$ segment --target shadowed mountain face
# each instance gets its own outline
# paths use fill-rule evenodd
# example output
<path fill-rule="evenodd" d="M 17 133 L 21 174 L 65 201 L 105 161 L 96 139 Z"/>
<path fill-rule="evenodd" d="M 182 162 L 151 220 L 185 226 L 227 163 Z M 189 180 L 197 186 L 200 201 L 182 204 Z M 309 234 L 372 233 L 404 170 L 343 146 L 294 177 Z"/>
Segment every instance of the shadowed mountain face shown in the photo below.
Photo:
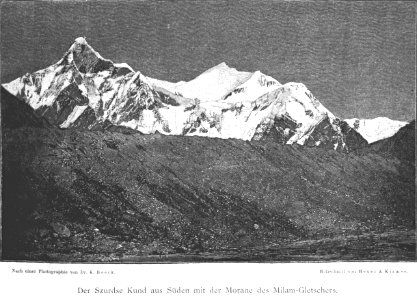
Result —
<path fill-rule="evenodd" d="M 1 86 L 1 98 L 2 120 L 2 129 L 13 129 L 21 127 L 49 128 L 56 127 L 54 123 L 51 124 L 45 117 L 51 109 L 46 107 L 44 110 L 35 111 L 28 105 L 21 100 L 11 94 Z M 120 132 L 126 134 L 141 134 L 136 131 L 126 127 L 114 125 L 109 122 L 97 123 L 95 114 L 92 109 L 87 108 L 82 115 L 71 127 L 80 130 L 86 130 L 88 126 L 93 124 L 88 130 L 95 131 Z M 52 120 L 57 117 L 56 110 L 52 115 Z M 68 100 L 72 102 L 75 98 L 69 97 Z"/>
<path fill-rule="evenodd" d="M 2 129 L 12 129 L 20 127 L 32 127 L 43 128 L 51 125 L 43 118 L 36 116 L 32 108 L 28 105 L 11 94 L 1 86 L 1 108 L 2 112 L 1 121 Z"/>
<path fill-rule="evenodd" d="M 370 148 L 376 151 L 389 154 L 399 158 L 413 162 L 415 161 L 415 128 L 416 124 L 414 120 L 402 128 L 393 136 L 383 140 L 378 141 L 370 145 Z"/>
<path fill-rule="evenodd" d="M 164 254 L 173 259 L 238 260 L 311 260 L 343 259 L 415 260 L 415 243 L 413 239 L 415 202 L 414 162 L 389 153 L 382 146 L 360 154 L 346 154 L 331 150 L 293 145 L 281 145 L 274 140 L 248 141 L 199 137 L 128 134 L 106 130 L 61 129 L 43 126 L 44 122 L 29 111 L 23 102 L 4 100 L 2 91 L 3 140 L 3 259 L 53 260 L 152 260 L 153 254 Z M 390 152 L 398 151 L 397 142 L 414 149 L 411 139 L 403 139 L 401 131 L 390 140 Z"/>

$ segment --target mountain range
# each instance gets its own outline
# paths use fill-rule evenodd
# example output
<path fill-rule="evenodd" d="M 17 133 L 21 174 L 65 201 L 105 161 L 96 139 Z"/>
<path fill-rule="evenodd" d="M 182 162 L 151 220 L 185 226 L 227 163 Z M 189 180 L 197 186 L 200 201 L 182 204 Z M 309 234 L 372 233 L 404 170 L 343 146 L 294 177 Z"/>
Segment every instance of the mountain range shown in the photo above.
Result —
<path fill-rule="evenodd" d="M 201 136 L 250 140 L 273 139 L 280 143 L 305 145 L 336 149 L 340 151 L 352 151 L 372 142 L 391 136 L 407 123 L 387 119 L 361 120 L 342 120 L 325 108 L 302 83 L 289 83 L 283 84 L 259 71 L 253 72 L 241 72 L 222 63 L 204 72 L 191 81 L 173 83 L 148 77 L 124 63 L 118 64 L 104 58 L 89 45 L 85 39 L 80 37 L 72 45 L 62 58 L 56 63 L 47 68 L 23 76 L 3 85 L 9 92 L 27 103 L 40 115 L 46 118 L 49 122 L 62 128 L 82 128 L 91 129 L 103 127 L 109 124 L 126 127 L 147 134 L 158 132 L 165 135 L 174 135 Z"/>
<path fill-rule="evenodd" d="M 47 68 L 18 78 L 1 87 L 2 133 L 2 238 L 3 259 L 47 261 L 228 261 L 415 260 L 415 121 L 405 124 L 383 118 L 374 121 L 341 120 L 326 109 L 302 83 L 282 83 L 260 72 L 240 72 L 221 63 L 188 82 L 171 83 L 145 76 L 125 64 L 118 64 L 103 58 L 82 38 L 78 38 L 61 60 Z M 386 130 L 380 130 L 382 123 L 390 124 Z"/>

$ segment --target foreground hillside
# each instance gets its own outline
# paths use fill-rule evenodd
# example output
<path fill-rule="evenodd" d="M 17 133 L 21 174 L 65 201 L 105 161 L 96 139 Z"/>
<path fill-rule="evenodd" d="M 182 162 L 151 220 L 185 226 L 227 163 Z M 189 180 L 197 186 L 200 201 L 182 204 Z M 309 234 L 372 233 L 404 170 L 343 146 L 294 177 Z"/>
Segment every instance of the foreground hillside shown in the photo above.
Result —
<path fill-rule="evenodd" d="M 336 151 L 292 145 L 282 145 L 272 141 L 248 141 L 214 138 L 132 134 L 102 130 L 93 131 L 61 130 L 39 121 L 30 110 L 18 109 L 2 101 L 3 115 L 14 113 L 17 119 L 26 120 L 22 125 L 6 123 L 14 119 L 3 119 L 3 259 L 53 260 L 152 260 L 155 255 L 162 255 L 169 260 L 210 259 L 278 260 L 357 259 L 415 260 L 414 219 L 415 206 L 414 162 L 373 151 L 363 154 L 344 154 Z"/>

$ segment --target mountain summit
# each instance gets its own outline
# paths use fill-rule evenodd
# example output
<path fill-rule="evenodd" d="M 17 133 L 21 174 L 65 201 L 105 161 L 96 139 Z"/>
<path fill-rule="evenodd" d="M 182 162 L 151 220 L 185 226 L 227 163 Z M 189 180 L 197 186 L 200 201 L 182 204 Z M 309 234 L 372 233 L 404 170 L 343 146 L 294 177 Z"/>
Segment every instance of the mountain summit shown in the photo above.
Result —
<path fill-rule="evenodd" d="M 78 37 L 74 42 L 62 59 L 57 64 L 69 64 L 73 63 L 78 70 L 82 73 L 97 73 L 103 71 L 109 70 L 113 70 L 116 68 L 125 68 L 125 71 L 133 72 L 132 68 L 126 64 L 114 64 L 111 60 L 105 59 L 97 52 L 90 46 L 84 37 Z"/>
<path fill-rule="evenodd" d="M 229 67 L 224 62 L 209 69 L 190 81 L 177 86 L 175 90 L 183 95 L 183 96 L 191 98 L 197 98 L 203 101 L 216 101 L 231 91 L 240 84 L 246 81 L 252 74 L 248 72 L 241 72 Z"/>
<path fill-rule="evenodd" d="M 316 146 L 348 151 L 362 146 L 368 143 L 349 124 L 336 117 L 321 104 L 302 83 L 290 83 L 282 84 L 273 78 L 260 72 L 241 72 L 222 63 L 209 69 L 190 81 L 174 83 L 153 79 L 135 71 L 126 64 L 117 64 L 103 57 L 90 46 L 83 37 L 76 39 L 60 61 L 44 69 L 23 76 L 3 85 L 8 91 L 28 104 L 39 114 L 45 117 L 51 123 L 63 128 L 84 128 L 89 129 L 100 128 L 105 124 L 124 126 L 148 134 L 157 132 L 168 135 L 192 135 L 249 140 L 273 139 L 281 143 Z"/>

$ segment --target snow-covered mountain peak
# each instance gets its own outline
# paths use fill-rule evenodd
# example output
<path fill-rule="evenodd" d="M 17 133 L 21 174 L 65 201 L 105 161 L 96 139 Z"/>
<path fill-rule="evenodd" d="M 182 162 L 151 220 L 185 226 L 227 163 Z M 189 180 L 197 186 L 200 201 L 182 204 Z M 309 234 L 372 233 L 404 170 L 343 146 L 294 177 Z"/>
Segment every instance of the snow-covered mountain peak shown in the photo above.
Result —
<path fill-rule="evenodd" d="M 230 67 L 225 63 L 227 62 L 222 62 L 217 65 L 213 67 L 208 69 L 204 72 L 201 74 L 212 72 L 210 71 L 217 70 L 222 70 L 220 69 L 227 70 L 237 70 L 235 69 Z"/>
<path fill-rule="evenodd" d="M 187 99 L 193 99 L 200 102 L 216 102 L 220 101 L 235 102 L 250 102 L 259 97 L 273 90 L 277 87 L 282 85 L 276 79 L 264 74 L 260 70 L 253 72 L 239 71 L 235 68 L 229 66 L 223 62 L 207 70 L 188 82 L 182 81 L 175 83 L 156 79 L 148 77 L 154 88 L 180 96 Z"/>
<path fill-rule="evenodd" d="M 211 79 L 209 78 L 217 79 L 238 80 L 242 80 L 246 78 L 252 74 L 250 72 L 246 72 L 238 71 L 236 68 L 230 67 L 224 62 L 221 63 L 205 71 L 194 79 L 195 80 L 203 78 L 206 79 Z"/>
<path fill-rule="evenodd" d="M 78 70 L 82 73 L 96 73 L 114 68 L 113 62 L 104 58 L 88 44 L 85 38 L 79 37 L 75 41 L 69 49 L 61 62 L 65 64 L 74 64 Z"/>
<path fill-rule="evenodd" d="M 77 37 L 69 49 L 68 52 L 73 52 L 77 53 L 88 52 L 94 54 L 96 57 L 104 60 L 104 58 L 96 51 L 93 48 L 87 41 L 85 38 L 86 37 Z"/>
<path fill-rule="evenodd" d="M 204 72 L 192 80 L 179 85 L 175 87 L 175 90 L 186 98 L 196 98 L 202 101 L 214 101 L 222 98 L 236 87 L 248 79 L 252 73 L 248 72 L 242 72 L 230 67 L 225 63 L 221 63 Z"/>
<path fill-rule="evenodd" d="M 247 102 L 251 102 L 255 99 L 260 97 L 276 89 L 282 85 L 278 81 L 271 77 L 266 75 L 259 71 L 256 71 L 252 73 L 236 86 L 228 93 L 223 96 L 222 100 L 224 101 L 236 103 L 237 102 L 243 103 Z"/>
<path fill-rule="evenodd" d="M 65 66 L 74 67 L 82 74 L 100 73 L 101 72 L 121 73 L 126 74 L 135 71 L 128 64 L 124 63 L 115 63 L 108 59 L 103 58 L 87 41 L 84 37 L 78 37 L 70 47 L 61 60 L 56 63 L 57 66 Z"/>
<path fill-rule="evenodd" d="M 74 44 L 81 44 L 88 45 L 88 44 L 85 37 L 78 37 L 77 39 L 76 37 Z"/>
<path fill-rule="evenodd" d="M 393 136 L 396 133 L 403 127 L 409 123 L 402 121 L 392 120 L 386 117 L 377 117 L 373 119 L 362 119 L 354 118 L 345 120 L 348 124 L 358 132 L 370 143 Z"/>

